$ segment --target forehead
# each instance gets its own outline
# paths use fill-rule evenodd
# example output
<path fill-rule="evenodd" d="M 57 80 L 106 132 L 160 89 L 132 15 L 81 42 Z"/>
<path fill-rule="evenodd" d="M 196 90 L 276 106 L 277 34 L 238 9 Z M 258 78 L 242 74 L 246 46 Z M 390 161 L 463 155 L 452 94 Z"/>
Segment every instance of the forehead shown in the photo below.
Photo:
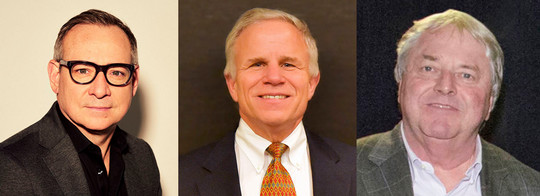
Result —
<path fill-rule="evenodd" d="M 63 41 L 63 56 L 67 58 L 77 58 L 67 60 L 88 60 L 97 63 L 111 63 L 109 62 L 98 62 L 103 60 L 98 57 L 115 57 L 121 59 L 130 58 L 131 48 L 127 36 L 119 27 L 111 25 L 81 24 L 78 24 L 68 31 Z"/>
<path fill-rule="evenodd" d="M 486 48 L 484 44 L 474 38 L 471 33 L 464 29 L 461 30 L 452 25 L 448 25 L 441 28 L 432 30 L 428 30 L 421 35 L 413 49 L 419 55 L 430 55 L 447 56 L 457 58 L 479 61 L 488 61 L 486 53 Z"/>
<path fill-rule="evenodd" d="M 263 52 L 273 52 L 277 51 L 290 52 L 294 51 L 298 52 L 307 53 L 307 47 L 305 43 L 303 35 L 295 26 L 288 22 L 278 19 L 271 19 L 267 20 L 261 20 L 249 25 L 242 30 L 237 39 L 235 45 L 236 54 L 248 51 L 256 53 Z"/>

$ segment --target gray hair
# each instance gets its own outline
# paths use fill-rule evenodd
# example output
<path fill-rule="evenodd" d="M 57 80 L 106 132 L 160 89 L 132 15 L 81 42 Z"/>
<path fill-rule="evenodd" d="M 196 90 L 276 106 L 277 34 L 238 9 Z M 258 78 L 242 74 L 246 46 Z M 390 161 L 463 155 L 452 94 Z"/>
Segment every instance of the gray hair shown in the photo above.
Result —
<path fill-rule="evenodd" d="M 394 76 L 397 82 L 401 83 L 402 76 L 406 69 L 409 52 L 411 48 L 415 46 L 417 41 L 424 32 L 441 28 L 447 25 L 453 25 L 460 31 L 466 30 L 478 41 L 486 46 L 486 55 L 490 61 L 491 75 L 491 83 L 492 87 L 491 91 L 491 95 L 494 99 L 490 109 L 493 109 L 495 103 L 499 95 L 503 76 L 503 67 L 504 59 L 503 52 L 498 42 L 493 34 L 486 26 L 476 19 L 468 14 L 457 10 L 450 9 L 445 12 L 434 14 L 417 21 L 415 21 L 413 26 L 407 30 L 398 43 L 397 52 L 397 63 L 394 72 Z"/>
<path fill-rule="evenodd" d="M 307 48 L 310 60 L 309 65 L 309 71 L 311 76 L 315 76 L 319 73 L 318 58 L 318 53 L 315 39 L 313 38 L 307 25 L 305 22 L 292 15 L 280 10 L 261 8 L 254 8 L 247 11 L 241 15 L 228 35 L 226 41 L 225 54 L 226 52 L 226 65 L 224 71 L 224 75 L 228 75 L 235 79 L 236 73 L 236 67 L 234 61 L 234 45 L 238 37 L 243 30 L 250 25 L 259 21 L 265 20 L 278 19 L 289 23 L 295 26 L 303 35 Z"/>
<path fill-rule="evenodd" d="M 119 19 L 113 15 L 101 10 L 94 9 L 90 9 L 77 15 L 72 18 L 62 26 L 59 32 L 55 43 L 54 50 L 53 58 L 58 61 L 63 58 L 63 41 L 67 33 L 75 26 L 79 24 L 94 24 L 108 26 L 116 26 L 120 28 L 126 35 L 129 41 L 131 48 L 131 64 L 138 64 L 137 42 L 135 37 L 127 25 L 126 25 Z"/>

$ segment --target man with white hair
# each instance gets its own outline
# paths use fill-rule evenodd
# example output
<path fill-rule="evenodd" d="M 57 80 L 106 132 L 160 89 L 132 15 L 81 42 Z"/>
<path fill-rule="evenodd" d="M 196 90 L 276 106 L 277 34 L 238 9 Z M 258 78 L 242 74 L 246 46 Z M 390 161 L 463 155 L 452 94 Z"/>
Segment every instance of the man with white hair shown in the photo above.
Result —
<path fill-rule="evenodd" d="M 308 102 L 313 96 L 320 77 L 317 59 L 317 47 L 306 23 L 292 15 L 279 10 L 255 8 L 244 13 L 238 20 L 226 40 L 226 54 L 227 62 L 224 73 L 228 89 L 233 100 L 238 103 L 241 120 L 235 133 L 229 135 L 220 141 L 195 151 L 180 158 L 180 193 L 188 195 L 354 195 L 355 190 L 354 155 L 354 147 L 336 141 L 320 137 L 304 129 L 302 121 Z"/>
<path fill-rule="evenodd" d="M 481 139 L 478 134 L 493 109 L 500 91 L 503 74 L 503 52 L 493 34 L 480 22 L 468 14 L 454 10 L 448 10 L 442 13 L 434 14 L 418 21 L 404 34 L 398 44 L 397 52 L 398 56 L 394 75 L 399 86 L 398 99 L 403 118 L 401 122 L 391 131 L 357 139 L 357 195 L 540 195 L 540 174 L 497 147 Z"/>

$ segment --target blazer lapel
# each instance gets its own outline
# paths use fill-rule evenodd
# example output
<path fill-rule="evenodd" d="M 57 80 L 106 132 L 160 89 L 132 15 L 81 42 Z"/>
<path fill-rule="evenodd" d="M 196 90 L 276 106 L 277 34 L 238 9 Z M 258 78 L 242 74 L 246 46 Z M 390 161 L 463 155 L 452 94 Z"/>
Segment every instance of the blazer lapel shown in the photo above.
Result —
<path fill-rule="evenodd" d="M 350 189 L 349 185 L 354 182 L 348 177 L 350 176 L 349 172 L 354 172 L 354 170 L 350 171 L 346 168 L 340 167 L 339 163 L 341 159 L 336 151 L 320 137 L 307 131 L 306 133 L 308 142 L 311 164 L 313 188 L 313 195 L 349 195 Z M 352 153 L 351 156 L 355 156 Z"/>
<path fill-rule="evenodd" d="M 202 196 L 219 195 L 241 195 L 240 189 L 238 172 L 234 146 L 234 134 L 230 134 L 225 138 L 217 143 L 214 149 L 210 154 L 202 166 L 209 172 L 200 182 L 197 182 L 198 190 Z"/>
<path fill-rule="evenodd" d="M 368 157 L 369 160 L 379 167 L 375 168 L 366 173 L 361 176 L 368 192 L 378 192 L 382 193 L 387 191 L 394 195 L 413 195 L 411 175 L 406 152 L 401 135 L 400 129 L 400 124 L 398 124 L 391 132 L 385 133 L 381 136 L 379 141 L 376 143 Z M 380 182 L 386 182 L 384 183 L 378 183 Z"/>
<path fill-rule="evenodd" d="M 58 183 L 63 193 L 69 195 L 89 195 L 89 190 L 83 170 L 77 153 L 69 137 L 65 132 L 56 111 L 57 103 L 55 104 L 42 120 L 39 123 L 39 127 L 43 128 L 39 132 L 40 145 L 41 145 L 49 150 L 48 154 L 44 154 L 42 159 Z"/>
<path fill-rule="evenodd" d="M 481 186 L 482 191 L 482 195 L 487 196 L 497 195 L 501 195 L 502 190 L 505 185 L 503 185 L 503 181 L 510 173 L 508 169 L 509 165 L 503 165 L 503 161 L 501 161 L 499 155 L 498 157 L 492 146 L 482 139 L 482 170 L 480 174 Z"/>

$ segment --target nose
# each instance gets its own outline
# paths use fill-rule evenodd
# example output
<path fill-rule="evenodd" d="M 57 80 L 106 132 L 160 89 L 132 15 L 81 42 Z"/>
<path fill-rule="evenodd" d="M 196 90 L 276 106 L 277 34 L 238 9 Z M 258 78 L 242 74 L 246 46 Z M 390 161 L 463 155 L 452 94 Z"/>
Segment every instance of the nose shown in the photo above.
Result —
<path fill-rule="evenodd" d="M 456 94 L 456 90 L 454 78 L 452 74 L 448 71 L 443 71 L 439 77 L 437 79 L 436 84 L 434 88 L 434 90 L 438 93 L 445 95 L 454 95 Z"/>
<path fill-rule="evenodd" d="M 277 85 L 284 84 L 283 71 L 280 66 L 281 65 L 276 64 L 268 64 L 265 70 L 264 80 L 264 84 Z"/>
<path fill-rule="evenodd" d="M 106 80 L 105 76 L 103 72 L 99 72 L 98 74 L 92 83 L 88 84 L 90 85 L 90 87 L 88 91 L 89 94 L 94 96 L 99 99 L 101 99 L 105 97 L 110 96 L 111 92 L 109 88 L 109 85 Z"/>

